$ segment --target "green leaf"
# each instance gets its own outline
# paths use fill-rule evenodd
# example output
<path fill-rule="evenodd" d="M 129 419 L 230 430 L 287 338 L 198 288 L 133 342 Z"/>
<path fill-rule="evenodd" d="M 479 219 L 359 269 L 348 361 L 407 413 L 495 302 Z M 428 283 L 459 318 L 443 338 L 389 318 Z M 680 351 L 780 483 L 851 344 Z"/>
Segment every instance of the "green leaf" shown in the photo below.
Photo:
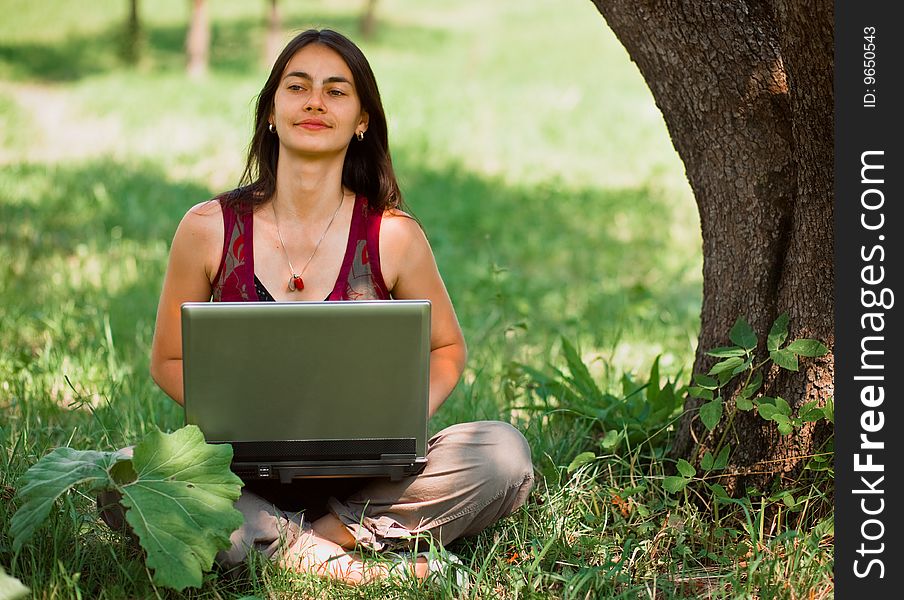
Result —
<path fill-rule="evenodd" d="M 824 416 L 823 410 L 817 406 L 817 401 L 807 401 L 798 411 L 799 416 L 803 421 L 810 422 L 814 422 L 823 418 Z"/>
<path fill-rule="evenodd" d="M 723 469 L 727 466 L 730 453 L 730 446 L 726 444 L 719 453 L 714 462 L 713 468 L 718 470 L 719 469 Z"/>
<path fill-rule="evenodd" d="M 712 483 L 707 485 L 713 493 L 714 498 L 727 498 L 729 497 L 727 492 L 723 486 L 717 483 Z"/>
<path fill-rule="evenodd" d="M 715 390 L 718 386 L 718 382 L 714 379 L 702 374 L 696 374 L 692 377 L 698 386 L 706 389 Z"/>
<path fill-rule="evenodd" d="M 749 324 L 741 317 L 738 318 L 729 333 L 729 338 L 738 346 L 747 350 L 752 350 L 756 348 L 757 342 L 756 336 Z"/>
<path fill-rule="evenodd" d="M 777 414 L 773 419 L 777 424 L 779 433 L 783 435 L 790 435 L 793 431 L 793 427 L 789 419 L 783 415 Z"/>
<path fill-rule="evenodd" d="M 576 350 L 566 338 L 561 338 L 563 350 L 568 368 L 572 376 L 572 380 L 580 393 L 587 399 L 599 400 L 601 396 L 601 391 L 594 381 L 589 371 Z"/>
<path fill-rule="evenodd" d="M 0 600 L 18 600 L 27 597 L 31 590 L 25 586 L 16 578 L 7 574 L 1 565 L 0 567 Z"/>
<path fill-rule="evenodd" d="M 708 373 L 708 375 L 717 375 L 721 373 L 731 371 L 745 362 L 741 357 L 731 357 L 717 363 L 712 367 Z"/>
<path fill-rule="evenodd" d="M 736 405 L 739 410 L 747 411 L 751 410 L 754 406 L 753 402 L 748 398 L 743 396 L 739 396 L 736 400 Z"/>
<path fill-rule="evenodd" d="M 727 370 L 722 372 L 717 375 L 717 378 L 719 382 L 720 387 L 726 385 L 732 378 L 733 380 L 734 375 L 732 375 L 731 370 Z"/>
<path fill-rule="evenodd" d="M 217 551 L 227 549 L 231 546 L 229 537 L 243 522 L 242 514 L 232 506 L 240 496 L 242 481 L 229 470 L 233 449 L 227 444 L 206 444 L 200 430 L 196 426 L 190 425 L 169 434 L 154 431 L 135 447 L 132 461 L 137 477 L 134 481 L 120 487 L 127 522 L 131 525 L 147 555 L 146 563 L 154 572 L 153 580 L 157 584 L 180 591 L 189 586 L 201 587 L 203 571 L 210 570 Z"/>
<path fill-rule="evenodd" d="M 621 440 L 623 432 L 613 429 L 608 430 L 603 438 L 600 442 L 601 447 L 606 450 L 613 450 Z"/>
<path fill-rule="evenodd" d="M 802 422 L 817 422 L 825 418 L 825 411 L 821 408 L 816 408 L 801 415 Z"/>
<path fill-rule="evenodd" d="M 97 491 L 113 488 L 113 481 L 109 472 L 116 462 L 129 459 L 125 453 L 115 452 L 81 451 L 66 447 L 53 450 L 28 469 L 22 477 L 17 497 L 23 502 L 10 521 L 10 533 L 13 537 L 13 548 L 17 553 L 24 543 L 31 538 L 35 530 L 47 517 L 56 499 L 69 490 L 79 484 L 87 484 L 90 491 Z"/>
<path fill-rule="evenodd" d="M 663 483 L 663 488 L 670 493 L 677 493 L 684 489 L 691 480 L 680 476 L 669 476 L 664 478 Z"/>
<path fill-rule="evenodd" d="M 835 532 L 834 527 L 834 514 L 831 514 L 816 525 L 812 530 L 817 539 L 827 536 L 834 536 Z"/>
<path fill-rule="evenodd" d="M 721 398 L 718 398 L 700 406 L 699 412 L 701 420 L 708 430 L 711 431 L 716 427 L 722 416 L 723 410 L 723 404 Z"/>
<path fill-rule="evenodd" d="M 676 397 L 673 383 L 667 380 L 659 392 L 654 403 L 651 405 L 655 408 L 653 418 L 660 420 L 669 416 L 676 409 Z"/>
<path fill-rule="evenodd" d="M 622 389 L 623 396 L 626 398 L 633 397 L 636 391 L 640 389 L 641 385 L 633 381 L 630 373 L 624 373 L 621 379 Z"/>
<path fill-rule="evenodd" d="M 713 456 L 710 451 L 706 451 L 701 459 L 701 468 L 707 471 L 711 470 L 713 468 L 714 460 Z"/>
<path fill-rule="evenodd" d="M 715 348 L 706 352 L 707 355 L 715 357 L 742 357 L 746 355 L 747 351 L 736 346 L 732 346 L 728 347 L 721 347 Z"/>
<path fill-rule="evenodd" d="M 778 350 L 787 338 L 788 334 L 788 326 L 789 318 L 787 313 L 782 313 L 773 324 L 767 337 L 767 351 L 772 352 Z"/>
<path fill-rule="evenodd" d="M 823 409 L 826 419 L 830 422 L 834 424 L 834 405 L 833 398 L 827 398 L 826 403 Z"/>
<path fill-rule="evenodd" d="M 817 340 L 807 339 L 796 339 L 786 349 L 800 356 L 809 357 L 816 357 L 823 356 L 828 353 L 827 347 Z"/>
<path fill-rule="evenodd" d="M 771 359 L 779 366 L 791 371 L 798 371 L 798 359 L 796 354 L 786 349 L 779 350 L 770 352 Z"/>
<path fill-rule="evenodd" d="M 680 473 L 685 477 L 690 478 L 696 475 L 696 470 L 689 462 L 684 459 L 679 459 L 677 463 L 677 468 Z"/>
<path fill-rule="evenodd" d="M 646 390 L 646 396 L 648 401 L 651 405 L 656 403 L 656 401 L 660 392 L 659 383 L 660 376 L 659 375 L 659 356 L 657 356 L 654 361 L 651 369 Z"/>
<path fill-rule="evenodd" d="M 774 416 L 780 413 L 777 407 L 774 404 L 762 402 L 758 406 L 758 412 L 761 417 L 767 420 L 773 420 Z"/>
<path fill-rule="evenodd" d="M 778 410 L 782 415 L 786 416 L 790 416 L 791 412 L 791 409 L 788 403 L 784 399 L 780 397 L 775 397 L 775 405 Z"/>
<path fill-rule="evenodd" d="M 708 400 L 713 400 L 713 392 L 712 390 L 696 386 L 690 386 L 688 390 L 689 395 L 695 398 L 700 398 Z"/>
<path fill-rule="evenodd" d="M 763 380 L 762 374 L 758 371 L 753 375 L 753 377 L 750 382 L 741 390 L 740 395 L 746 398 L 751 398 L 759 389 L 762 384 Z"/>
<path fill-rule="evenodd" d="M 626 498 L 633 495 L 644 491 L 647 489 L 647 485 L 644 483 L 639 483 L 639 485 L 627 488 L 621 491 L 621 496 Z"/>
<path fill-rule="evenodd" d="M 582 466 L 595 460 L 597 457 L 594 452 L 583 452 L 577 455 L 571 462 L 567 468 L 568 474 L 573 472 Z"/>
<path fill-rule="evenodd" d="M 773 415 L 771 419 L 772 420 L 780 425 L 791 425 L 791 419 L 787 416 L 779 412 Z"/>
<path fill-rule="evenodd" d="M 740 373 L 749 369 L 754 359 L 754 355 L 750 355 L 742 364 L 734 368 L 731 372 L 732 375 L 736 375 Z"/>

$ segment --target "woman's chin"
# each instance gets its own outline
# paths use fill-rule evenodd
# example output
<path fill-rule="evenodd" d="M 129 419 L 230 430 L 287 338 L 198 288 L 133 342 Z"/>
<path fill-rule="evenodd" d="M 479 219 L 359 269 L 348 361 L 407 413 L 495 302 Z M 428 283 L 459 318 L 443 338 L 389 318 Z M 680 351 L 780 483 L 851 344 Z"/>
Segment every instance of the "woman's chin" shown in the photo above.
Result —
<path fill-rule="evenodd" d="M 321 158 L 335 156 L 344 156 L 345 151 L 347 150 L 348 144 L 340 144 L 333 140 L 301 140 L 281 141 L 281 153 L 284 152 L 294 156 L 309 158 Z"/>

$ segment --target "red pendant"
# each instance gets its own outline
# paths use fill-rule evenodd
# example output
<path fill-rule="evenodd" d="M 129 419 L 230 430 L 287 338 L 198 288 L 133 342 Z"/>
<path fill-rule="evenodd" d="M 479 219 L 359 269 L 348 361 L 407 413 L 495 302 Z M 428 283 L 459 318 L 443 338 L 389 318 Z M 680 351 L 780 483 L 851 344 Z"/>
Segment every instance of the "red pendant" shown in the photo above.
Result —
<path fill-rule="evenodd" d="M 288 289 L 291 291 L 302 291 L 304 288 L 304 283 L 302 277 L 294 274 L 290 278 L 288 284 Z"/>

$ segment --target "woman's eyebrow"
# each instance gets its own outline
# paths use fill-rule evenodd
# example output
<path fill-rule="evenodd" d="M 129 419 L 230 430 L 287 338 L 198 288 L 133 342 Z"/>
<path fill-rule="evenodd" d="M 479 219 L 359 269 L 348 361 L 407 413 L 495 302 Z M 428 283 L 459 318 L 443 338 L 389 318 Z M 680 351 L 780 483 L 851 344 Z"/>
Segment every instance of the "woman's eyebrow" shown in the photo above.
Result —
<path fill-rule="evenodd" d="M 322 83 L 344 83 L 351 84 L 351 81 L 342 76 L 334 75 L 324 79 Z M 284 79 L 291 77 L 299 77 L 311 81 L 314 79 L 307 73 L 302 71 L 293 71 L 285 75 Z"/>

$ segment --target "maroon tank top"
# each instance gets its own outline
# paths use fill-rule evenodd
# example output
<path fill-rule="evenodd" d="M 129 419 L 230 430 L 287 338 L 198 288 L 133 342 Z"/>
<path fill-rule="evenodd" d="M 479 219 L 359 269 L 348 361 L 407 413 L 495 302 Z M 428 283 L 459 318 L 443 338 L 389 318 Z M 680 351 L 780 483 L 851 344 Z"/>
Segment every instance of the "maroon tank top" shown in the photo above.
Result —
<path fill-rule="evenodd" d="M 379 234 L 382 214 L 370 210 L 366 198 L 356 195 L 346 251 L 336 282 L 326 301 L 390 299 L 390 295 L 383 280 L 379 259 Z M 220 199 L 224 223 L 224 244 L 222 256 L 212 291 L 212 302 L 261 301 L 255 285 L 253 250 L 253 212 L 249 211 L 240 213 L 224 205 Z"/>

